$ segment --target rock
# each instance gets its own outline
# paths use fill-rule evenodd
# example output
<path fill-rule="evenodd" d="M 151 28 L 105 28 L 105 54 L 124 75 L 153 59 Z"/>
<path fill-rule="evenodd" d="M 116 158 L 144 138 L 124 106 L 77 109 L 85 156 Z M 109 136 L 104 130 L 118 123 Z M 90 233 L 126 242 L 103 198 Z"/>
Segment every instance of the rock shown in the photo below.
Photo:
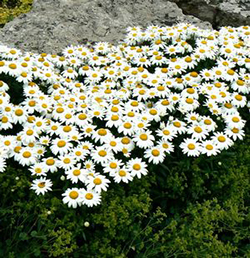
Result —
<path fill-rule="evenodd" d="M 170 0 L 176 3 L 182 9 L 184 14 L 190 14 L 204 21 L 211 23 L 214 29 L 218 29 L 223 26 L 230 26 L 237 27 L 243 25 L 250 25 L 250 0 L 188 0 L 190 1 L 182 0 Z"/>
<path fill-rule="evenodd" d="M 187 22 L 192 23 L 203 28 L 212 28 L 210 23 L 189 15 L 185 16 L 182 11 L 175 3 L 163 0 L 34 0 L 33 8 L 29 13 L 21 15 L 12 21 L 6 24 L 0 31 L 0 42 L 6 45 L 16 47 L 25 51 L 38 52 L 59 53 L 62 49 L 71 44 L 75 45 L 98 41 L 108 41 L 112 43 L 117 43 L 123 39 L 128 26 L 140 26 L 144 28 L 151 24 L 160 25 L 172 25 L 179 22 Z"/>

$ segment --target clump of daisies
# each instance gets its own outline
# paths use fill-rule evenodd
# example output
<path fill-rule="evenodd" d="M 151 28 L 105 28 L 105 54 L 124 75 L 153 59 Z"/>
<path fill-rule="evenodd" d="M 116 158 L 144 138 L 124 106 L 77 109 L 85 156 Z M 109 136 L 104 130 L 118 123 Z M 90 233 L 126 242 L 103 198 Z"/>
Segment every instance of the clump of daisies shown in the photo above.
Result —
<path fill-rule="evenodd" d="M 236 28 L 224 27 L 219 31 L 201 30 L 189 24 L 179 24 L 172 27 L 149 26 L 145 31 L 138 27 L 130 27 L 124 42 L 117 46 L 102 41 L 89 48 L 82 46 L 70 46 L 64 49 L 61 55 L 23 53 L 18 49 L 0 46 L 0 74 L 21 83 L 24 100 L 17 104 L 11 100 L 12 88 L 4 79 L 0 81 L 0 172 L 5 172 L 6 160 L 12 158 L 30 171 L 33 181 L 31 187 L 37 194 L 44 194 L 53 189 L 51 174 L 55 174 L 71 182 L 71 187 L 62 192 L 63 202 L 74 208 L 83 205 L 91 207 L 101 203 L 101 192 L 107 190 L 111 181 L 127 183 L 148 173 L 148 163 L 160 164 L 178 147 L 186 156 L 216 155 L 232 146 L 237 139 L 243 140 L 246 121 L 240 116 L 240 110 L 248 104 L 247 98 L 250 91 L 250 27 L 244 26 Z M 6 134 L 15 130 L 17 126 L 22 128 L 19 132 Z"/>

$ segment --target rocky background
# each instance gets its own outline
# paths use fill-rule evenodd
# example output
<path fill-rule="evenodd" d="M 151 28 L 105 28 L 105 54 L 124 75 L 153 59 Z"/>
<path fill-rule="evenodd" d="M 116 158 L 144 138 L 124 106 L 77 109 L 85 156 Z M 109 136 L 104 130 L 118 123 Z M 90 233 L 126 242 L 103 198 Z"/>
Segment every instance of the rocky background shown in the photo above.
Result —
<path fill-rule="evenodd" d="M 185 22 L 192 23 L 202 28 L 217 29 L 221 26 L 238 26 L 250 24 L 250 0 L 173 0 L 169 1 L 163 0 L 34 0 L 32 10 L 28 13 L 21 15 L 5 25 L 0 31 L 0 42 L 6 45 L 16 47 L 26 51 L 37 52 L 59 53 L 65 47 L 71 44 L 75 45 L 89 42 L 106 41 L 117 43 L 122 40 L 128 26 L 139 26 L 146 27 L 153 24 L 158 25 L 172 25 L 179 22 Z"/>

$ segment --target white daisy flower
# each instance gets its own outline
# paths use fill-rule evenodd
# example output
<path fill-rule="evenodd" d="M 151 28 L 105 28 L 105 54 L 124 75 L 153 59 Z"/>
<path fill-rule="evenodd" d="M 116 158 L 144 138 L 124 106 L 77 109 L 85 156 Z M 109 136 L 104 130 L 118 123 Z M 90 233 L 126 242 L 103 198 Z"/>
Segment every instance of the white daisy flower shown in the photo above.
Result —
<path fill-rule="evenodd" d="M 126 167 L 121 167 L 120 170 L 118 170 L 115 174 L 111 174 L 111 175 L 116 183 L 125 182 L 123 183 L 128 183 L 133 180 L 133 177 Z"/>
<path fill-rule="evenodd" d="M 62 194 L 63 198 L 63 202 L 64 204 L 68 204 L 68 207 L 71 207 L 76 208 L 77 206 L 81 206 L 82 199 L 82 195 L 80 191 L 80 189 L 76 188 L 69 188 Z"/>
<path fill-rule="evenodd" d="M 58 156 L 58 167 L 60 168 L 64 168 L 62 169 L 67 170 L 72 169 L 77 162 L 77 161 L 73 155 L 71 154 L 64 154 L 66 155 Z"/>
<path fill-rule="evenodd" d="M 100 204 L 101 200 L 101 196 L 99 192 L 98 194 L 97 192 L 93 190 L 89 190 L 81 189 L 81 193 L 82 199 L 81 197 L 82 204 L 84 204 L 88 206 L 88 207 L 92 207 L 97 205 Z"/>
<path fill-rule="evenodd" d="M 105 176 L 98 174 L 100 173 L 95 173 L 94 176 L 88 176 L 86 181 L 87 187 L 88 189 L 92 189 L 97 193 L 101 193 L 101 191 L 107 191 L 108 185 L 111 182 Z"/>
<path fill-rule="evenodd" d="M 227 149 L 234 144 L 233 143 L 233 142 L 225 133 L 221 132 L 217 132 L 213 134 L 215 135 L 213 136 L 212 137 L 212 142 L 213 140 L 216 145 L 217 145 L 220 150 Z"/>
<path fill-rule="evenodd" d="M 15 154 L 14 159 L 18 161 L 22 166 L 28 166 L 33 164 L 37 162 L 37 156 L 31 148 L 22 148 L 18 154 Z"/>
<path fill-rule="evenodd" d="M 113 158 L 113 155 L 111 151 L 102 147 L 101 145 L 100 147 L 96 147 L 91 153 L 91 156 L 92 158 L 96 163 L 103 164 L 107 163 L 109 160 Z"/>
<path fill-rule="evenodd" d="M 243 129 L 240 129 L 235 127 L 233 128 L 226 128 L 225 130 L 225 134 L 230 137 L 235 141 L 238 139 L 243 140 L 243 138 L 245 135 L 245 133 Z"/>
<path fill-rule="evenodd" d="M 46 157 L 48 158 L 44 158 L 42 161 L 42 162 L 44 166 L 45 171 L 47 172 L 48 171 L 52 172 L 52 173 L 57 171 L 58 169 L 58 159 L 57 159 L 53 157 Z"/>
<path fill-rule="evenodd" d="M 141 178 L 142 175 L 146 175 L 148 172 L 147 168 L 147 164 L 144 162 L 143 162 L 141 158 L 131 158 L 126 164 L 126 166 L 129 172 L 131 172 L 131 175 L 132 177 L 137 176 L 139 178 Z"/>
<path fill-rule="evenodd" d="M 73 144 L 68 141 L 70 140 L 65 139 L 57 138 L 53 140 L 52 141 L 50 148 L 53 154 L 58 155 L 56 154 L 63 155 L 69 153 L 72 148 L 73 148 Z"/>
<path fill-rule="evenodd" d="M 47 174 L 47 170 L 45 168 L 43 163 L 42 162 L 38 162 L 38 163 L 32 165 L 29 169 L 29 172 L 30 170 L 32 177 L 33 175 L 38 176 L 45 176 L 45 178 Z"/>
<path fill-rule="evenodd" d="M 50 179 L 46 179 L 45 177 L 41 177 L 41 178 L 33 180 L 32 183 L 31 187 L 30 188 L 35 191 L 37 195 L 42 194 L 44 195 L 47 191 L 51 191 L 52 189 L 51 190 L 52 183 Z"/>
<path fill-rule="evenodd" d="M 103 165 L 104 166 L 103 171 L 106 173 L 113 174 L 117 172 L 120 168 L 120 167 L 124 165 L 122 161 L 117 159 L 110 159 L 108 162 Z"/>
<path fill-rule="evenodd" d="M 80 166 L 82 165 L 78 163 L 71 167 L 71 169 L 66 170 L 65 173 L 67 175 L 67 179 L 69 179 L 73 182 L 71 183 L 76 183 L 80 180 L 81 182 L 85 182 L 86 180 L 86 174 L 84 173 L 84 169 Z"/>
<path fill-rule="evenodd" d="M 150 149 L 146 149 L 144 157 L 148 159 L 148 161 L 153 163 L 154 164 L 158 164 L 163 162 L 165 158 L 165 154 L 162 148 L 157 146 L 155 147 L 151 147 Z"/>
<path fill-rule="evenodd" d="M 195 124 L 195 123 L 193 124 L 187 128 L 187 133 L 192 135 L 191 136 L 191 137 L 198 140 L 202 140 L 206 138 L 209 133 L 206 129 L 205 126 L 200 126 L 199 124 Z"/>
<path fill-rule="evenodd" d="M 5 158 L 0 156 L 0 171 L 1 173 L 5 171 L 7 164 L 6 163 L 6 159 Z"/>
<path fill-rule="evenodd" d="M 155 137 L 150 133 L 152 132 L 148 130 L 146 131 L 141 131 L 139 135 L 138 133 L 133 139 L 137 146 L 141 148 L 146 149 L 152 147 L 154 144 Z"/>
<path fill-rule="evenodd" d="M 181 150 L 182 148 L 183 153 L 188 155 L 189 156 L 199 156 L 199 155 L 201 152 L 201 147 L 199 142 L 194 139 L 190 139 L 189 138 L 185 139 L 180 145 Z"/>
<path fill-rule="evenodd" d="M 215 141 L 209 140 L 205 141 L 204 140 L 201 144 L 201 152 L 202 154 L 206 154 L 207 156 L 216 155 L 221 152 L 220 151 L 220 150 L 214 142 Z"/>

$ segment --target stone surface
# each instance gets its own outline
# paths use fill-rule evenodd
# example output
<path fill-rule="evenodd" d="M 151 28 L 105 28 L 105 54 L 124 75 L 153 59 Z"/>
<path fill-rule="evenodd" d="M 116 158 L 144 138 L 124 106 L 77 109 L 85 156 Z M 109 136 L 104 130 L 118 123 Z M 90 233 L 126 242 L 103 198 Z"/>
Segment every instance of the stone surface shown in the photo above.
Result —
<path fill-rule="evenodd" d="M 250 0 L 187 0 L 170 0 L 176 3 L 182 9 L 184 14 L 191 14 L 196 17 L 202 20 L 207 21 L 211 23 L 214 29 L 217 29 L 222 26 L 230 26 L 237 27 L 243 25 L 250 25 Z"/>
<path fill-rule="evenodd" d="M 117 43 L 124 38 L 127 26 L 139 26 L 146 27 L 153 24 L 158 25 L 172 25 L 178 22 L 187 22 L 192 23 L 202 28 L 212 28 L 210 23 L 199 19 L 190 15 L 184 15 L 182 11 L 175 3 L 164 0 L 35 0 L 31 11 L 18 17 L 4 26 L 0 31 L 0 42 L 6 45 L 16 47 L 26 51 L 39 52 L 58 53 L 65 47 L 71 44 L 75 45 L 98 41 L 108 41 L 112 43 Z"/>

